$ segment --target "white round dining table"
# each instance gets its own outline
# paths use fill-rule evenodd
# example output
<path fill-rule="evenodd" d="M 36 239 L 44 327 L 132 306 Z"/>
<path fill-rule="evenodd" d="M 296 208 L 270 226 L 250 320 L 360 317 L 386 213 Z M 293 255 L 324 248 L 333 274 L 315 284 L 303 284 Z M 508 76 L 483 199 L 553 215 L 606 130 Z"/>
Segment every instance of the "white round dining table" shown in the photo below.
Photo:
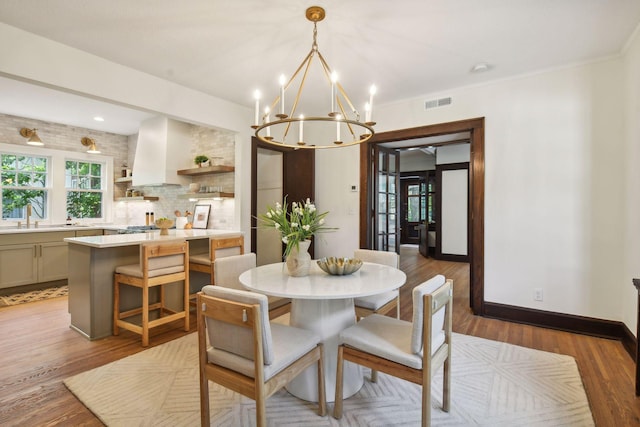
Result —
<path fill-rule="evenodd" d="M 268 264 L 251 269 L 241 274 L 239 280 L 246 289 L 262 294 L 293 299 L 289 325 L 316 332 L 322 339 L 324 346 L 324 370 L 327 401 L 333 403 L 335 394 L 338 336 L 340 332 L 356 322 L 353 298 L 374 295 L 400 288 L 406 281 L 405 273 L 393 267 L 379 264 L 365 262 L 359 270 L 351 275 L 337 276 L 326 274 L 313 260 L 308 276 L 298 277 L 289 276 L 284 263 Z M 317 402 L 317 372 L 314 367 L 310 367 L 295 378 L 286 387 L 291 394 L 305 400 Z M 354 394 L 363 386 L 363 377 L 360 366 L 345 361 L 343 390 L 345 398 Z"/>

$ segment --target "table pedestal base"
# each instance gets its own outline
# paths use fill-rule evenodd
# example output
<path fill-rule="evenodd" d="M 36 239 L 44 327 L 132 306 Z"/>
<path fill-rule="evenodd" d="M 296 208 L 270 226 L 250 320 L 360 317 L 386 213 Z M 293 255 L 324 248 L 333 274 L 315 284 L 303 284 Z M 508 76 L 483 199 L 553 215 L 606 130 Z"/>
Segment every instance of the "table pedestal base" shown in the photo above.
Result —
<path fill-rule="evenodd" d="M 327 402 L 334 402 L 335 395 L 338 336 L 341 331 L 355 323 L 355 315 L 353 299 L 293 299 L 292 304 L 290 325 L 313 331 L 320 335 L 324 344 L 324 371 Z M 317 366 L 311 366 L 290 382 L 285 388 L 295 396 L 308 401 L 318 402 L 317 385 Z M 363 376 L 361 366 L 345 361 L 343 391 L 345 399 L 356 393 L 363 386 Z"/>

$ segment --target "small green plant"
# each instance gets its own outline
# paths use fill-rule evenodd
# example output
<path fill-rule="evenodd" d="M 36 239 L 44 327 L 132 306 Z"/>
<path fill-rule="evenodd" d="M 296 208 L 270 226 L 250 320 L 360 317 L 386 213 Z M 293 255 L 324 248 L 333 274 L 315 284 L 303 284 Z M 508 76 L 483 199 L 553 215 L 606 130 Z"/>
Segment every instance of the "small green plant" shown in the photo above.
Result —
<path fill-rule="evenodd" d="M 197 155 L 194 160 L 194 163 L 201 167 L 202 163 L 206 162 L 210 159 L 205 155 Z"/>

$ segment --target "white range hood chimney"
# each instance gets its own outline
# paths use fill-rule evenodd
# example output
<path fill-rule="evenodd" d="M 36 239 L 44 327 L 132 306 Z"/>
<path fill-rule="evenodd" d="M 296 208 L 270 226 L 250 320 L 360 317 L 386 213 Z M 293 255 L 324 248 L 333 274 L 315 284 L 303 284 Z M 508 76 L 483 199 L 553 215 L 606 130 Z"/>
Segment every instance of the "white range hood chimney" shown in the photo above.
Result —
<path fill-rule="evenodd" d="M 191 163 L 190 155 L 192 142 L 191 131 L 191 125 L 164 117 L 155 117 L 142 122 L 139 130 L 133 166 L 132 186 L 155 185 L 185 185 L 190 181 L 186 178 L 177 174 L 177 170 L 189 168 Z"/>

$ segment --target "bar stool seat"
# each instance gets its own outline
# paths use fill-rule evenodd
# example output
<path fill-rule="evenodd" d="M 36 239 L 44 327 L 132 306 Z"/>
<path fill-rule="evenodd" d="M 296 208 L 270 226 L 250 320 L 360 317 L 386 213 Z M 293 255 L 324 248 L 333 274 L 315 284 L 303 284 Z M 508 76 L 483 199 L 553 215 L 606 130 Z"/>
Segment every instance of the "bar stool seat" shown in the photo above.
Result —
<path fill-rule="evenodd" d="M 149 345 L 149 329 L 180 319 L 184 319 L 184 330 L 189 332 L 189 249 L 186 241 L 172 241 L 164 243 L 143 243 L 140 248 L 140 262 L 136 264 L 118 266 L 115 271 L 114 278 L 114 291 L 113 334 L 118 336 L 120 327 L 141 335 L 144 348 Z M 120 312 L 120 285 L 125 285 L 142 289 L 142 306 Z M 177 311 L 166 305 L 164 285 L 170 284 L 183 281 L 183 311 Z M 150 290 L 157 287 L 159 291 L 155 302 L 150 303 Z M 150 320 L 150 312 L 158 311 L 158 317 Z"/>

